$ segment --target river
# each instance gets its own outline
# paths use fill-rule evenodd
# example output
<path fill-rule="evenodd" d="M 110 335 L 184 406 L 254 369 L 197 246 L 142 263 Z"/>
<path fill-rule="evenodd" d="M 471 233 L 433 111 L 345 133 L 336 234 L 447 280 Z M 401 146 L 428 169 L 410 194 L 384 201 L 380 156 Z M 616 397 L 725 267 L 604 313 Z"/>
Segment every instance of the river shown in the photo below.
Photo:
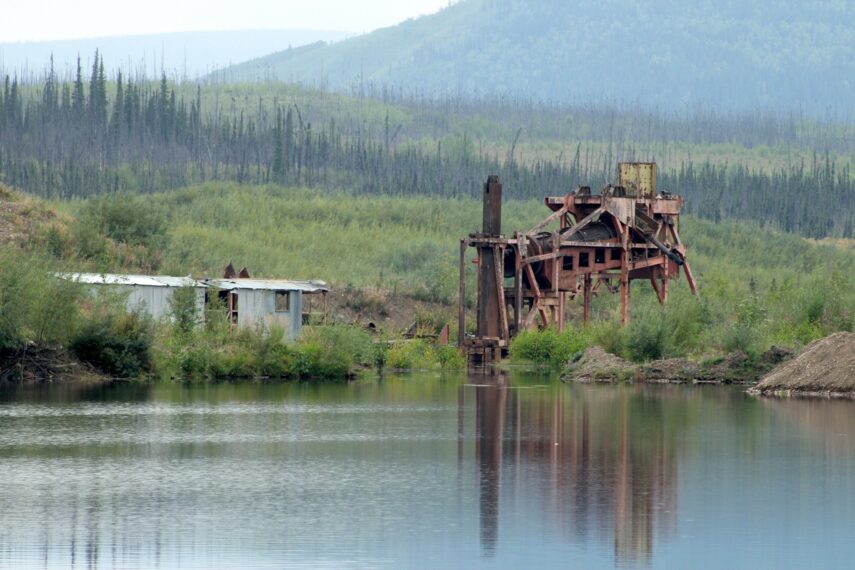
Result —
<path fill-rule="evenodd" d="M 0 390 L 0 568 L 612 568 L 852 568 L 855 552 L 855 403 L 838 401 L 791 401 L 756 399 L 729 387 L 564 385 L 553 377 L 513 373 L 497 377 L 412 375 L 363 380 L 349 384 L 118 385 L 97 388 L 55 387 Z"/>

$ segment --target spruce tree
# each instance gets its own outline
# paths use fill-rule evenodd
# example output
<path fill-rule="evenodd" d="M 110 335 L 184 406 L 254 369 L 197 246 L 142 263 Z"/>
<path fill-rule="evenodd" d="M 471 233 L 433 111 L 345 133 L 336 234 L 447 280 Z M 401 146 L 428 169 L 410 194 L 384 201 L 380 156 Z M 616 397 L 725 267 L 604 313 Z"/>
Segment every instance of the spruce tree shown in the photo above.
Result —
<path fill-rule="evenodd" d="M 107 110 L 106 79 L 104 76 L 103 62 L 98 50 L 96 49 L 92 72 L 90 79 L 89 94 L 89 112 L 92 125 L 98 130 L 102 130 L 106 127 L 107 121 Z"/>
<path fill-rule="evenodd" d="M 113 104 L 110 122 L 110 130 L 114 137 L 120 134 L 122 130 L 122 120 L 124 113 L 124 89 L 122 72 L 119 70 L 116 81 L 116 94 Z"/>
<path fill-rule="evenodd" d="M 76 73 L 72 94 L 71 107 L 72 113 L 76 120 L 82 120 L 84 114 L 86 102 L 85 97 L 80 56 L 78 54 Z"/>

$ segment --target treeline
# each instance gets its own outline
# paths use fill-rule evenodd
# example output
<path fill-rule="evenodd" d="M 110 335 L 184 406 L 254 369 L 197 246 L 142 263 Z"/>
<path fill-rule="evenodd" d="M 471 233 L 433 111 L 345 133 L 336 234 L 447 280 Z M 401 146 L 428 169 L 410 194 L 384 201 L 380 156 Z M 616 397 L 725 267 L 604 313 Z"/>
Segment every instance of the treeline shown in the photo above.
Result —
<path fill-rule="evenodd" d="M 6 76 L 0 98 L 0 175 L 4 182 L 43 197 L 64 199 L 120 191 L 148 193 L 208 181 L 233 181 L 243 184 L 276 183 L 365 194 L 459 196 L 477 195 L 487 174 L 498 173 L 514 198 L 539 198 L 548 194 L 562 194 L 582 183 L 598 187 L 613 179 L 617 160 L 648 158 L 657 148 L 610 137 L 599 141 L 578 137 L 569 154 L 541 156 L 517 150 L 519 131 L 502 152 L 464 131 L 430 129 L 411 125 L 405 128 L 388 106 L 382 118 L 359 116 L 359 106 L 314 108 L 259 95 L 255 101 L 236 101 L 228 86 L 198 85 L 194 91 L 163 78 L 158 82 L 124 77 L 120 72 L 113 82 L 106 79 L 102 57 L 97 53 L 90 71 L 85 74 L 79 63 L 73 81 L 60 80 L 51 66 L 38 86 Z M 663 165 L 660 186 L 685 195 L 691 212 L 711 219 L 750 218 L 814 237 L 830 235 L 852 237 L 855 223 L 855 183 L 848 164 L 840 165 L 827 151 L 810 161 L 773 169 L 683 161 L 678 165 Z M 448 114 L 490 121 L 502 111 L 459 103 Z M 436 107 L 426 115 L 436 119 Z M 782 135 L 779 126 L 768 130 Z M 518 109 L 519 121 L 526 115 Z"/>

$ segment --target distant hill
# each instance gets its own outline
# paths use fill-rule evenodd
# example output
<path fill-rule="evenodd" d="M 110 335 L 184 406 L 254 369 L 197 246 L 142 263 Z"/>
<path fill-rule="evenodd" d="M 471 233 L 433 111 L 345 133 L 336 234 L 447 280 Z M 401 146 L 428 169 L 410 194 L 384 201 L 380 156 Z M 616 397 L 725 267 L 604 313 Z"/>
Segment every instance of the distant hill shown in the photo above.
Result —
<path fill-rule="evenodd" d="M 0 71 L 20 75 L 41 75 L 52 54 L 58 72 L 73 71 L 78 53 L 84 65 L 91 65 L 95 50 L 99 49 L 105 56 L 105 63 L 111 73 L 119 67 L 126 70 L 143 71 L 149 76 L 159 76 L 162 68 L 169 75 L 196 77 L 233 64 L 275 52 L 319 41 L 334 42 L 350 36 L 348 32 L 304 30 L 246 30 L 174 33 L 58 41 L 18 43 L 0 43 Z"/>
<path fill-rule="evenodd" d="M 611 101 L 677 109 L 697 103 L 723 110 L 765 108 L 852 113 L 855 82 L 855 3 L 851 0 L 806 0 L 790 3 L 773 0 L 645 0 L 463 0 L 437 13 L 330 45 L 318 43 L 277 53 L 229 68 L 224 76 L 233 79 L 275 78 L 341 88 L 388 85 L 426 93 L 465 91 L 484 95 L 503 94 L 556 101 Z"/>

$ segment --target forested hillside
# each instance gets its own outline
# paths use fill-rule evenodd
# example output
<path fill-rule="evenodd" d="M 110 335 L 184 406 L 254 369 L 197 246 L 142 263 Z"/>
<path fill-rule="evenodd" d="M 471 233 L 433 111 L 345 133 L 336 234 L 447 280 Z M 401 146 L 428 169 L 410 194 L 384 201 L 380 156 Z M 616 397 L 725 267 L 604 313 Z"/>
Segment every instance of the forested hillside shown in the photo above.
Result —
<path fill-rule="evenodd" d="M 596 105 L 536 105 L 513 100 L 492 102 L 450 97 L 440 99 L 352 97 L 280 84 L 199 86 L 118 76 L 109 82 L 100 56 L 90 70 L 78 67 L 74 81 L 63 81 L 52 71 L 36 84 L 7 77 L 0 98 L 0 175 L 3 181 L 37 195 L 52 198 L 72 198 L 113 191 L 152 192 L 213 180 L 298 185 L 325 191 L 342 190 L 357 194 L 475 196 L 487 174 L 500 174 L 511 198 L 540 198 L 548 194 L 563 194 L 582 183 L 598 188 L 613 179 L 618 160 L 658 160 L 662 187 L 686 195 L 689 211 L 713 220 L 748 218 L 811 236 L 852 236 L 855 223 L 855 179 L 851 170 L 855 130 L 851 125 L 816 121 L 792 115 L 718 115 L 703 112 L 669 115 Z"/>
<path fill-rule="evenodd" d="M 242 80 L 278 79 L 359 91 L 367 85 L 401 88 L 420 93 L 456 93 L 518 96 L 561 101 L 612 101 L 673 109 L 699 104 L 718 109 L 805 109 L 819 115 L 830 108 L 844 115 L 853 111 L 851 93 L 855 85 L 855 8 L 849 0 L 810 0 L 794 3 L 761 0 L 750 2 L 728 0 L 688 3 L 675 0 L 464 0 L 438 13 L 332 45 L 317 44 L 278 53 L 231 68 L 223 77 Z"/>

